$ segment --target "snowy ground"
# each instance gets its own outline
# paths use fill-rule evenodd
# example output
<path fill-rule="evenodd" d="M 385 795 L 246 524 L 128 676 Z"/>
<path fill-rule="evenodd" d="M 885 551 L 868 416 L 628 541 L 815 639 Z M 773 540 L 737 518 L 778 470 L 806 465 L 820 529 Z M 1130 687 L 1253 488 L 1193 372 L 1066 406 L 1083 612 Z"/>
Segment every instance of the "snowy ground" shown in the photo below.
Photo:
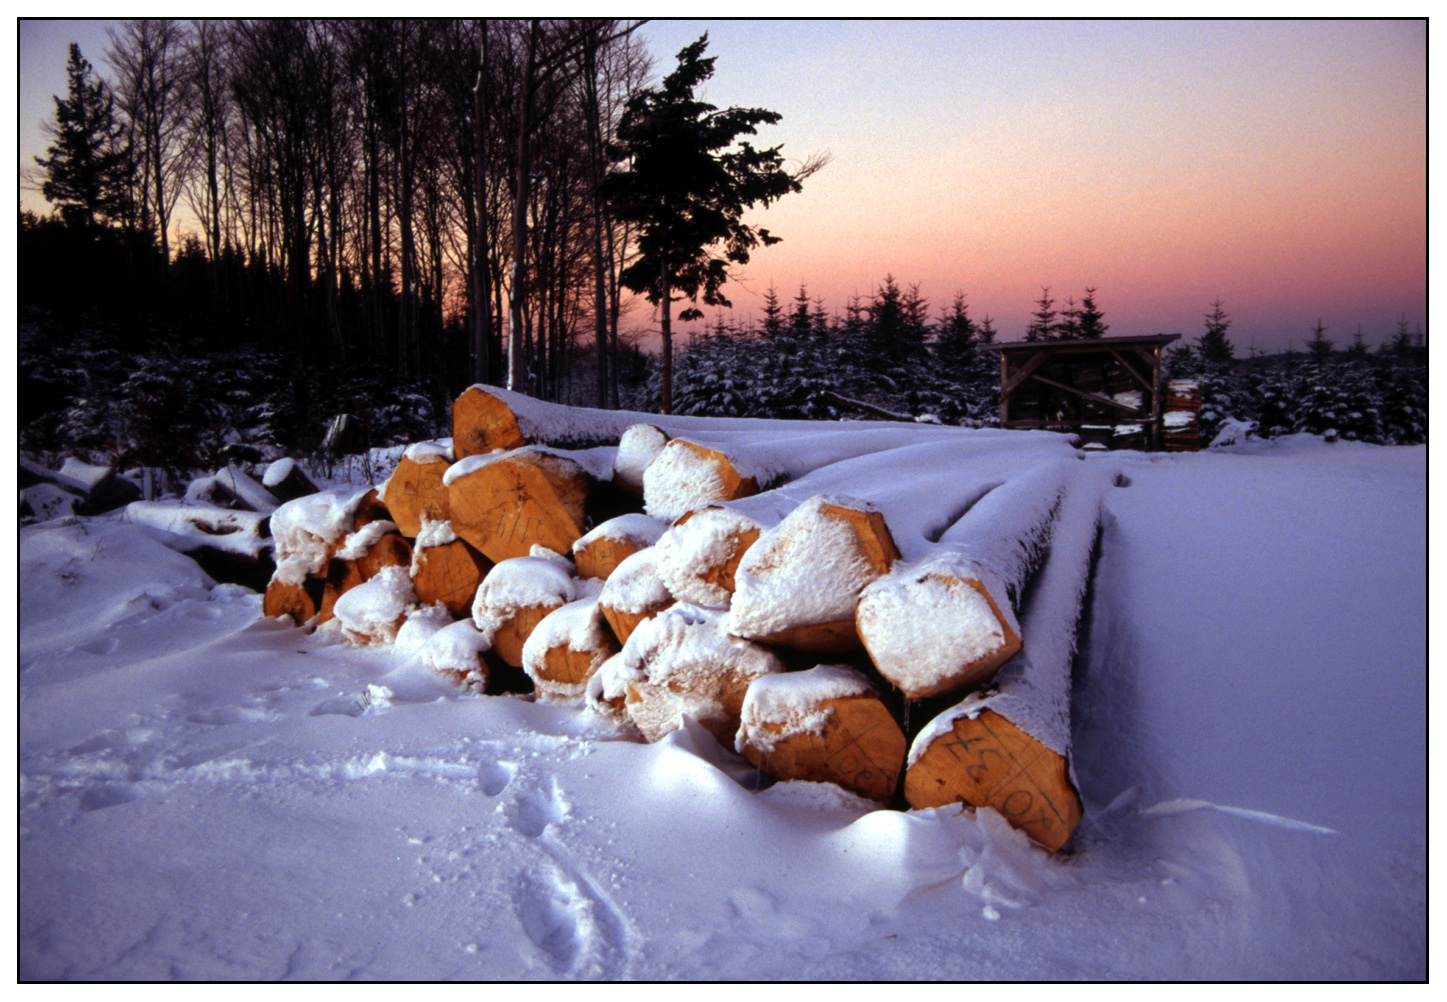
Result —
<path fill-rule="evenodd" d="M 1426 976 L 1426 449 L 1369 447 L 1300 438 L 1209 454 L 1091 458 L 1122 465 L 1130 485 L 1112 491 L 1075 686 L 1075 768 L 1088 809 L 1070 850 L 1050 859 L 990 813 L 880 811 L 831 787 L 791 782 L 753 793 L 754 773 L 701 730 L 684 730 L 652 746 L 625 741 L 584 710 L 462 693 L 392 649 L 357 650 L 261 617 L 259 595 L 210 581 L 189 561 L 118 520 L 55 522 L 21 530 L 19 682 L 19 971 L 22 979 L 777 978 L 1183 978 L 1412 979 Z"/>

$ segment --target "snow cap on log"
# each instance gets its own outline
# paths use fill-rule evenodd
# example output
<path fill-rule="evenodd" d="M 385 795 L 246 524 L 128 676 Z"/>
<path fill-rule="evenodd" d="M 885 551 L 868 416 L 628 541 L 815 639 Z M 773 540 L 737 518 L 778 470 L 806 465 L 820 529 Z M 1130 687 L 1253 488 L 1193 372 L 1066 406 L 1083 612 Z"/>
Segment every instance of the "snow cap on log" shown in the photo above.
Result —
<path fill-rule="evenodd" d="M 663 449 L 670 437 L 656 426 L 645 424 L 630 425 L 620 437 L 613 469 L 613 481 L 636 496 L 642 496 L 644 491 L 644 474 L 647 467 Z"/>
<path fill-rule="evenodd" d="M 491 648 L 489 642 L 470 619 L 464 619 L 443 627 L 434 633 L 420 650 L 418 656 L 419 662 L 429 669 L 459 682 L 471 690 L 481 693 L 488 683 L 489 671 L 483 654 Z"/>
<path fill-rule="evenodd" d="M 869 503 L 846 497 L 818 495 L 795 508 L 782 522 L 763 533 L 739 563 L 736 588 L 728 616 L 729 631 L 736 636 L 818 652 L 843 652 L 859 646 L 854 617 L 861 590 L 888 572 L 899 556 L 882 515 Z"/>
<path fill-rule="evenodd" d="M 478 589 L 472 608 L 472 620 L 498 655 L 509 665 L 522 668 L 522 648 L 529 635 L 545 616 L 576 598 L 576 583 L 572 575 L 572 565 L 567 559 L 540 547 L 534 547 L 532 555 L 507 559 L 494 566 Z"/>
<path fill-rule="evenodd" d="M 825 665 L 801 672 L 762 676 L 750 684 L 741 712 L 741 722 L 736 748 L 750 763 L 779 779 L 834 783 L 867 798 L 887 804 L 893 797 L 904 765 L 907 739 L 872 685 L 861 673 L 845 666 Z"/>
<path fill-rule="evenodd" d="M 623 560 L 605 582 L 599 598 L 600 611 L 620 643 L 626 643 L 640 623 L 674 604 L 675 598 L 660 577 L 658 568 L 659 548 L 655 546 L 637 552 Z"/>
<path fill-rule="evenodd" d="M 680 601 L 713 608 L 728 608 L 736 585 L 736 573 L 744 556 L 759 538 L 763 528 L 758 522 L 732 508 L 710 506 L 682 516 L 657 543 L 659 575 L 668 588 Z"/>
<path fill-rule="evenodd" d="M 598 610 L 598 595 L 601 585 L 591 578 L 579 582 L 579 590 L 593 593 L 560 607 L 544 618 L 532 632 L 523 647 L 523 668 L 532 679 L 540 696 L 551 699 L 582 700 L 589 680 L 604 662 L 620 651 L 620 647 Z"/>
<path fill-rule="evenodd" d="M 353 529 L 355 511 L 369 492 L 364 491 L 347 498 L 328 491 L 295 499 L 281 505 L 270 515 L 270 530 L 275 543 L 277 566 L 276 579 L 292 584 L 300 584 L 302 578 L 324 576 L 334 551 Z"/>
<path fill-rule="evenodd" d="M 335 603 L 339 597 L 374 577 L 384 567 L 409 567 L 413 558 L 412 546 L 396 531 L 394 524 L 387 521 L 370 522 L 348 536 L 329 564 L 323 601 L 319 611 L 321 623 L 333 619 Z"/>
<path fill-rule="evenodd" d="M 863 590 L 857 612 L 858 632 L 878 670 L 912 701 L 982 684 L 1022 646 L 1014 606 L 1047 550 L 1070 475 L 1080 470 L 1078 460 L 1044 463 L 990 491 L 941 536 L 933 555 L 913 565 L 903 565 Z"/>
<path fill-rule="evenodd" d="M 282 503 L 319 492 L 320 488 L 292 458 L 282 458 L 271 463 L 264 472 L 261 483 L 269 491 Z"/>
<path fill-rule="evenodd" d="M 447 470 L 443 480 L 448 490 L 450 518 L 454 531 L 495 562 L 526 555 L 537 544 L 561 554 L 569 553 L 574 542 L 583 535 L 590 478 L 581 465 L 565 457 L 531 446 L 503 453 L 464 458 Z"/>
<path fill-rule="evenodd" d="M 654 517 L 671 521 L 702 507 L 752 495 L 757 492 L 757 480 L 746 470 L 741 470 L 734 460 L 724 452 L 676 438 L 668 442 L 646 469 L 643 476 L 645 512 Z"/>
<path fill-rule="evenodd" d="M 724 746 L 733 749 L 740 722 L 742 705 L 749 686 L 756 678 L 785 670 L 781 660 L 767 648 L 727 635 L 722 612 L 677 604 L 637 627 L 622 651 L 623 670 L 640 672 L 643 678 L 626 682 L 626 705 L 630 718 L 650 743 L 681 727 L 683 716 L 687 714 L 715 735 Z"/>
<path fill-rule="evenodd" d="M 580 538 L 573 544 L 572 551 L 579 578 L 607 579 L 619 564 L 634 553 L 654 545 L 668 529 L 667 524 L 643 514 L 629 513 L 607 520 Z"/>
<path fill-rule="evenodd" d="M 621 651 L 605 661 L 588 680 L 585 693 L 585 704 L 589 710 L 611 722 L 625 732 L 641 737 L 628 714 L 626 705 L 627 687 L 628 682 L 644 680 L 645 676 L 636 663 L 631 667 L 624 661 Z"/>
<path fill-rule="evenodd" d="M 412 458 L 417 446 L 410 447 L 385 485 L 385 491 L 379 495 L 403 535 L 414 539 L 420 532 L 423 519 L 430 521 L 446 521 L 449 517 L 448 489 L 443 482 L 444 476 L 452 464 L 445 450 L 428 443 L 429 449 L 417 453 L 417 458 Z"/>
<path fill-rule="evenodd" d="M 348 639 L 365 644 L 392 642 L 403 624 L 408 607 L 416 604 L 416 597 L 405 565 L 383 567 L 374 577 L 341 595 L 333 608 L 334 615 L 343 628 Z"/>

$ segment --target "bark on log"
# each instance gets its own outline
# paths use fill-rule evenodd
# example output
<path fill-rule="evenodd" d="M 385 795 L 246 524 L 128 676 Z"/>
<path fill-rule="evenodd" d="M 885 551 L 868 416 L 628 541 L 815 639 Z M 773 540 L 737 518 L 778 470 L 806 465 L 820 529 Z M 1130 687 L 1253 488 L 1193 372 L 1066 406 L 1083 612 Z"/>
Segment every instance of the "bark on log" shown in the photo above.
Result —
<path fill-rule="evenodd" d="M 445 521 L 450 518 L 448 489 L 443 482 L 444 475 L 452 464 L 443 456 L 435 456 L 419 462 L 404 455 L 387 484 L 385 502 L 394 522 L 403 536 L 414 539 L 420 534 L 423 517 L 430 521 Z"/>
<path fill-rule="evenodd" d="M 560 554 L 569 553 L 574 542 L 583 535 L 590 479 L 581 466 L 571 460 L 529 448 L 483 459 L 480 463 L 461 461 L 449 469 L 446 479 L 453 530 L 494 562 L 527 555 L 536 544 Z"/>
<path fill-rule="evenodd" d="M 975 807 L 994 807 L 1010 824 L 1053 853 L 1059 850 L 1069 838 L 1084 813 L 1069 777 L 1066 758 L 1046 747 L 999 714 L 987 709 L 974 719 L 960 715 L 950 731 L 935 738 L 909 768 L 905 777 L 905 796 L 912 808 L 938 807 L 958 802 Z"/>
<path fill-rule="evenodd" d="M 893 799 L 905 761 L 907 743 L 904 734 L 877 692 L 856 672 L 836 666 L 825 666 L 807 671 L 767 677 L 751 685 L 742 713 L 737 749 L 751 764 L 779 779 L 834 783 L 859 795 L 886 804 Z M 855 684 L 826 687 L 823 693 L 812 692 L 817 674 L 824 673 L 827 682 L 837 675 Z"/>
<path fill-rule="evenodd" d="M 781 644 L 812 653 L 841 653 L 857 648 L 860 642 L 854 621 L 861 590 L 887 573 L 900 556 L 881 513 L 861 502 L 839 498 L 814 497 L 797 508 L 779 524 L 764 533 L 744 557 L 738 568 L 737 586 L 729 612 L 730 633 L 762 643 Z"/>
<path fill-rule="evenodd" d="M 454 616 L 464 615 L 471 608 L 478 588 L 494 565 L 463 539 L 457 539 L 452 542 L 416 550 L 412 564 L 413 586 L 422 604 L 442 603 Z"/>

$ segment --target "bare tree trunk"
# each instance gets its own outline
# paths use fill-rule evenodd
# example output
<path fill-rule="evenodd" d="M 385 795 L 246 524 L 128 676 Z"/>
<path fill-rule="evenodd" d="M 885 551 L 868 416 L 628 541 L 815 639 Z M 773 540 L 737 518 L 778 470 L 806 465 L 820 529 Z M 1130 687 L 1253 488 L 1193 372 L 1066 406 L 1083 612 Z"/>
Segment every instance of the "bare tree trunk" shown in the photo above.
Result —
<path fill-rule="evenodd" d="M 536 47 L 538 23 L 534 18 L 529 25 L 526 63 L 518 124 L 517 168 L 512 218 L 513 240 L 509 300 L 509 367 L 507 388 L 516 392 L 528 392 L 523 317 L 526 291 L 527 215 L 529 203 L 531 164 L 530 131 L 536 69 Z"/>
<path fill-rule="evenodd" d="M 660 413 L 667 415 L 672 413 L 672 382 L 673 368 L 671 334 L 671 290 L 667 263 L 661 269 L 661 297 L 660 301 L 662 350 Z"/>
<path fill-rule="evenodd" d="M 486 117 L 484 90 L 489 70 L 487 21 L 482 21 L 481 65 L 474 93 L 475 217 L 472 257 L 472 275 L 471 298 L 474 345 L 474 382 L 486 383 L 490 375 L 491 311 L 488 283 L 490 277 L 487 256 L 489 230 L 487 204 Z"/>

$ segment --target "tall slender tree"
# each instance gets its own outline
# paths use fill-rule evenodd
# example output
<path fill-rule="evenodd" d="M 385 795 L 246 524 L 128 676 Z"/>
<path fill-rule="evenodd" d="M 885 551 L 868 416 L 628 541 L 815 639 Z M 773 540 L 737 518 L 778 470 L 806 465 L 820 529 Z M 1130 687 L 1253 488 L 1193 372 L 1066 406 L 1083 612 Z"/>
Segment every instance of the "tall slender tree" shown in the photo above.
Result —
<path fill-rule="evenodd" d="M 82 55 L 78 44 L 70 43 L 67 68 L 68 89 L 66 98 L 55 96 L 55 121 L 43 127 L 54 140 L 45 157 L 34 158 L 44 174 L 41 194 L 59 209 L 63 218 L 71 225 L 95 226 L 98 221 L 116 221 L 124 214 L 128 199 L 129 148 L 115 115 L 114 100 L 105 82 L 96 79 L 91 65 Z"/>

